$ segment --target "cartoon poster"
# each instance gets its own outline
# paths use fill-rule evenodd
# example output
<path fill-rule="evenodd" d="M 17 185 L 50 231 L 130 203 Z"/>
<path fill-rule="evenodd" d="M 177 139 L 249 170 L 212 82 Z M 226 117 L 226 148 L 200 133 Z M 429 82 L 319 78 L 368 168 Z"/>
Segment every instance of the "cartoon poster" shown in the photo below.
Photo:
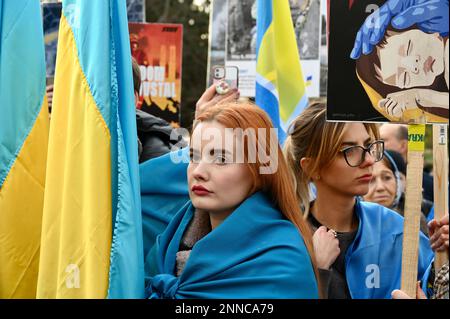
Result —
<path fill-rule="evenodd" d="M 448 71 L 449 53 L 448 41 L 449 23 L 449 1 L 415 0 L 345 0 L 329 2 L 329 49 L 328 102 L 327 119 L 334 121 L 350 121 L 420 123 L 447 123 L 449 116 L 449 75 Z"/>
<path fill-rule="evenodd" d="M 211 68 L 217 65 L 238 66 L 239 70 L 239 85 L 241 96 L 254 97 L 255 93 L 256 67 L 256 36 L 257 0 L 213 0 L 212 5 L 212 11 L 210 21 L 210 39 L 208 85 L 212 84 Z M 321 0 L 289 0 L 293 24 L 297 40 L 303 73 L 304 73 L 307 92 L 309 97 L 319 97 L 321 81 L 321 59 L 324 51 L 321 45 L 321 31 L 323 23 L 321 16 Z"/>
<path fill-rule="evenodd" d="M 55 69 L 57 46 L 58 34 L 62 8 L 62 3 L 43 3 L 42 6 L 43 23 L 44 31 L 45 53 L 46 61 L 46 74 L 47 78 L 51 79 L 54 77 Z"/>
<path fill-rule="evenodd" d="M 130 23 L 129 22 L 130 42 L 132 55 L 136 60 L 140 67 L 141 75 L 141 85 L 139 95 L 140 99 L 137 107 L 146 112 L 164 119 L 174 127 L 179 127 L 180 123 L 181 86 L 182 66 L 182 49 L 183 27 L 179 24 Z"/>

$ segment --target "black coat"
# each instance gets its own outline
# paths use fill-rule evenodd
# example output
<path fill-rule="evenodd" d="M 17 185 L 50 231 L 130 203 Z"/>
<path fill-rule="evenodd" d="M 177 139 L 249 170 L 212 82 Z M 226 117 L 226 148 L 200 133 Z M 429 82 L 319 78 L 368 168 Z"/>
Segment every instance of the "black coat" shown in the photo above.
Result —
<path fill-rule="evenodd" d="M 173 134 L 172 139 L 171 136 L 172 132 L 175 132 L 171 125 L 164 120 L 136 108 L 136 115 L 138 139 L 141 145 L 139 145 L 139 164 L 153 158 L 163 155 L 171 151 L 172 147 L 176 145 L 180 147 L 184 147 L 188 144 L 183 140 L 181 135 L 177 134 Z"/>

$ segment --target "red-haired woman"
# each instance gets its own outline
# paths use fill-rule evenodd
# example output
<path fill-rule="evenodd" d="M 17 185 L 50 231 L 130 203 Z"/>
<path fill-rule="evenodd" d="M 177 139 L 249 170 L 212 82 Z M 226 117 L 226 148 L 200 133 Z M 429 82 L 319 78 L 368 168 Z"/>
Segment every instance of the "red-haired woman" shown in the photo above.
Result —
<path fill-rule="evenodd" d="M 147 171 L 180 172 L 187 169 L 187 188 L 186 181 L 177 184 L 174 180 L 162 180 L 153 174 L 149 183 L 157 184 L 160 192 L 170 193 L 175 187 L 178 196 L 189 194 L 189 199 L 172 219 L 164 232 L 157 238 L 155 247 L 147 257 L 147 291 L 150 298 L 318 298 L 318 293 L 310 228 L 302 217 L 295 194 L 293 181 L 268 117 L 261 109 L 248 103 L 238 104 L 232 102 L 210 107 L 197 117 L 191 138 L 189 164 L 181 163 L 186 152 L 179 157 L 174 153 L 145 163 Z M 158 203 L 153 202 L 154 207 L 158 207 Z"/>

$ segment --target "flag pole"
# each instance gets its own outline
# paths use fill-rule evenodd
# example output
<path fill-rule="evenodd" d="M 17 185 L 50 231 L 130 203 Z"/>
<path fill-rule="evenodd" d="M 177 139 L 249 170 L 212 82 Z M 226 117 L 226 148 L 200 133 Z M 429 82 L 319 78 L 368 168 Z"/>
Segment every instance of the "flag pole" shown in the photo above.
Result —
<path fill-rule="evenodd" d="M 415 298 L 416 294 L 416 287 L 418 268 L 419 234 L 422 196 L 422 182 L 423 172 L 425 137 L 425 124 L 412 124 L 408 126 L 408 158 L 405 203 L 404 218 L 404 227 L 402 257 L 401 284 L 401 289 L 410 296 Z"/>
<path fill-rule="evenodd" d="M 447 139 L 448 129 L 446 124 L 437 124 L 433 126 L 433 165 L 434 187 L 434 207 L 435 219 L 438 221 L 448 214 L 448 143 Z M 440 252 L 436 252 L 434 265 L 436 274 L 444 264 L 449 261 L 448 251 L 444 251 Z"/>

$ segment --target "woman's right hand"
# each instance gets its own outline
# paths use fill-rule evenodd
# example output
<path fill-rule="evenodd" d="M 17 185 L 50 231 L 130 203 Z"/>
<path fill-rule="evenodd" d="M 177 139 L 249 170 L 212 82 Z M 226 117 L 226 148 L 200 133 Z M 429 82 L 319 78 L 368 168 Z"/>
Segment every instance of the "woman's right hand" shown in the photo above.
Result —
<path fill-rule="evenodd" d="M 338 239 L 334 236 L 335 232 L 332 230 L 327 231 L 327 228 L 324 226 L 319 227 L 313 235 L 313 243 L 316 260 L 317 268 L 328 270 L 335 261 L 338 256 L 340 252 L 339 243 Z"/>
<path fill-rule="evenodd" d="M 408 295 L 403 291 L 398 289 L 396 290 L 395 290 L 391 293 L 392 299 L 414 299 Z M 420 281 L 416 283 L 416 299 L 427 299 L 427 298 L 421 287 Z"/>
<path fill-rule="evenodd" d="M 215 105 L 230 102 L 235 101 L 239 98 L 240 94 L 238 89 L 233 89 L 226 94 L 221 95 L 216 93 L 216 84 L 213 84 L 205 91 L 198 101 L 196 105 L 195 118 L 196 118 L 203 112 L 209 108 Z"/>
<path fill-rule="evenodd" d="M 449 215 L 445 215 L 442 219 L 438 220 L 434 219 L 430 221 L 428 225 L 430 240 L 430 244 L 433 251 L 449 251 Z"/>

